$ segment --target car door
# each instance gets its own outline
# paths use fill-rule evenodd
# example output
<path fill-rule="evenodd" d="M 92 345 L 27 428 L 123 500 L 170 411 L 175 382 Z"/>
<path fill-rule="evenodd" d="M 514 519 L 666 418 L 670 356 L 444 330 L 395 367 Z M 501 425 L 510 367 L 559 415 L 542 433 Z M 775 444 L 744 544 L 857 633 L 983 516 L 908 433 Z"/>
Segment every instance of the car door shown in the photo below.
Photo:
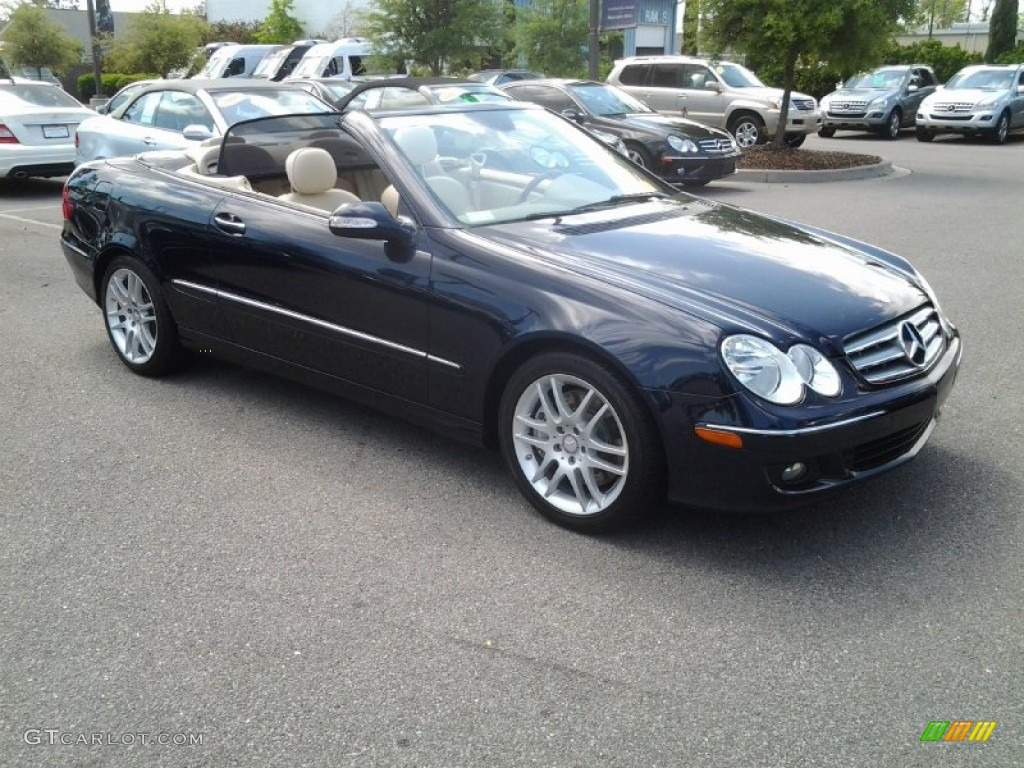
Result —
<path fill-rule="evenodd" d="M 929 70 L 922 68 L 911 70 L 911 78 L 918 87 L 916 91 L 909 93 L 909 83 L 904 87 L 903 108 L 904 122 L 911 122 L 924 98 L 935 91 L 935 79 Z"/>
<path fill-rule="evenodd" d="M 682 77 L 683 64 L 674 62 L 653 63 L 647 73 L 647 81 L 639 94 L 639 98 L 654 109 L 660 112 L 676 116 L 685 113 L 686 94 L 679 87 Z"/>
<path fill-rule="evenodd" d="M 210 226 L 211 250 L 229 341 L 272 357 L 326 373 L 349 382 L 417 402 L 427 399 L 428 301 L 431 257 L 429 251 L 411 247 L 398 252 L 382 241 L 341 238 L 328 229 L 328 213 L 314 211 L 253 194 L 230 193 L 215 207 Z"/>
<path fill-rule="evenodd" d="M 1024 91 L 1024 66 L 1016 74 L 1012 83 L 1009 97 L 1009 101 L 1011 113 L 1011 126 L 1014 128 L 1024 128 Z"/>
<path fill-rule="evenodd" d="M 129 106 L 118 120 L 113 120 L 114 127 L 103 139 L 106 149 L 103 156 L 131 155 L 150 150 L 184 148 L 193 144 L 182 136 L 183 125 L 179 127 L 179 116 L 186 109 L 184 97 L 199 102 L 190 94 L 173 91 L 151 91 L 142 95 Z M 212 127 L 212 118 L 206 113 L 207 124 Z M 199 103 L 199 108 L 205 113 L 205 108 Z M 161 109 L 166 110 L 161 116 Z"/>
<path fill-rule="evenodd" d="M 681 75 L 680 88 L 683 95 L 683 115 L 688 118 L 707 125 L 724 128 L 725 98 L 721 91 L 723 86 L 714 72 L 707 65 L 696 63 L 688 63 L 683 66 Z M 713 86 L 717 84 L 719 88 L 715 90 L 708 88 L 709 84 Z"/>

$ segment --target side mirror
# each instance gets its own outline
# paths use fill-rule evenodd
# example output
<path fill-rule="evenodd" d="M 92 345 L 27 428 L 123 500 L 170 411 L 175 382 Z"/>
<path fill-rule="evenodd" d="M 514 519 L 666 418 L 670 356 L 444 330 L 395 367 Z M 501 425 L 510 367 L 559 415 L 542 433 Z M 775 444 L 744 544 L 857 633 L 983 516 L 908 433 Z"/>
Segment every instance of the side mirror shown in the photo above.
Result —
<path fill-rule="evenodd" d="M 1024 85 L 1018 85 L 1016 89 L 1017 94 L 1021 95 L 1024 94 Z"/>
<path fill-rule="evenodd" d="M 329 229 L 335 236 L 357 239 L 385 241 L 402 245 L 412 245 L 416 230 L 415 225 L 407 220 L 394 218 L 380 202 L 352 202 L 342 204 L 332 212 L 329 221 Z"/>
<path fill-rule="evenodd" d="M 584 116 L 577 110 L 573 108 L 568 108 L 561 111 L 562 116 L 579 124 L 582 124 L 584 120 Z"/>
<path fill-rule="evenodd" d="M 195 141 L 202 141 L 213 137 L 213 132 L 205 126 L 198 124 L 190 124 L 185 127 L 183 131 L 183 136 L 186 140 Z"/>
<path fill-rule="evenodd" d="M 704 89 L 712 91 L 717 93 L 721 93 L 722 89 L 721 84 L 713 80 L 705 82 Z"/>
<path fill-rule="evenodd" d="M 920 87 L 916 84 L 910 84 L 907 89 L 908 93 L 914 93 L 918 91 Z"/>

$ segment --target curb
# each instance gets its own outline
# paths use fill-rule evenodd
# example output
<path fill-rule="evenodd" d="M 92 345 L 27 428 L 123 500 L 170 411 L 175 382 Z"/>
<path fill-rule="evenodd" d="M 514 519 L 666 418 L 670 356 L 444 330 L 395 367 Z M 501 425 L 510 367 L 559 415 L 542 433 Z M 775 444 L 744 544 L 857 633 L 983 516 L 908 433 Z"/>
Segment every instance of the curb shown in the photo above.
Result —
<path fill-rule="evenodd" d="M 894 172 L 891 161 L 884 160 L 879 163 L 870 165 L 839 169 L 797 171 L 795 170 L 738 170 L 733 178 L 740 181 L 770 183 L 812 183 L 875 178 L 888 175 Z"/>

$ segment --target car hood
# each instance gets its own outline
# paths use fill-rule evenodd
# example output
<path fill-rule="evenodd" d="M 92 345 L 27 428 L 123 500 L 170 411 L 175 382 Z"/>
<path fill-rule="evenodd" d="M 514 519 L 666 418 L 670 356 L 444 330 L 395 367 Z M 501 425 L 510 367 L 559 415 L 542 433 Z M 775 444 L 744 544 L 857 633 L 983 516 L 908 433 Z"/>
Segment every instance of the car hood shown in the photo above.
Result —
<path fill-rule="evenodd" d="M 928 104 L 941 103 L 976 103 L 984 99 L 991 98 L 996 96 L 1003 97 L 1006 92 L 1002 91 L 978 89 L 943 89 L 932 94 L 927 98 Z"/>
<path fill-rule="evenodd" d="M 773 100 L 781 103 L 784 93 L 784 89 L 765 86 L 763 87 L 750 87 L 744 88 L 731 92 L 741 96 L 758 100 L 768 101 Z M 796 99 L 813 100 L 813 97 L 797 91 L 792 91 L 790 95 L 791 99 Z"/>
<path fill-rule="evenodd" d="M 510 223 L 475 231 L 500 241 L 506 247 L 522 248 L 561 267 L 698 315 L 724 329 L 754 328 L 781 341 L 793 334 L 811 342 L 834 341 L 830 352 L 840 354 L 839 341 L 847 335 L 873 327 L 903 315 L 929 300 L 912 276 L 879 257 L 795 225 L 724 205 L 691 200 L 684 202 L 657 202 L 550 220 Z"/>
<path fill-rule="evenodd" d="M 624 115 L 615 119 L 635 129 L 664 136 L 671 131 L 688 137 L 697 139 L 713 137 L 719 138 L 725 135 L 724 132 L 714 129 L 691 120 L 658 114 L 638 113 Z M 614 119 L 605 116 L 604 120 Z"/>
<path fill-rule="evenodd" d="M 856 89 L 841 89 L 830 94 L 826 97 L 831 101 L 843 101 L 847 100 L 856 101 L 865 101 L 869 102 L 879 98 L 891 96 L 896 91 L 892 89 Z"/>

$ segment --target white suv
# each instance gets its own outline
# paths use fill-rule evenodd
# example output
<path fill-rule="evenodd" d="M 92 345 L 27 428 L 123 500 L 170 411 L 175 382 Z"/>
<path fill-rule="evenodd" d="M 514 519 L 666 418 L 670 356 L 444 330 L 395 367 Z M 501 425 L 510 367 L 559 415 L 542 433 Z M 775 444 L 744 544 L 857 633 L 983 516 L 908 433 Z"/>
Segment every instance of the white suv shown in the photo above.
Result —
<path fill-rule="evenodd" d="M 729 130 L 742 148 L 763 143 L 774 136 L 778 129 L 783 90 L 766 86 L 750 71 L 738 64 L 720 61 L 711 61 L 675 55 L 633 57 L 617 61 L 607 79 L 660 112 L 671 115 L 682 115 L 711 126 Z M 816 102 L 811 96 L 793 91 L 791 97 L 785 130 L 787 144 L 794 147 L 801 145 L 808 134 L 816 132 L 821 125 L 822 117 Z"/>

